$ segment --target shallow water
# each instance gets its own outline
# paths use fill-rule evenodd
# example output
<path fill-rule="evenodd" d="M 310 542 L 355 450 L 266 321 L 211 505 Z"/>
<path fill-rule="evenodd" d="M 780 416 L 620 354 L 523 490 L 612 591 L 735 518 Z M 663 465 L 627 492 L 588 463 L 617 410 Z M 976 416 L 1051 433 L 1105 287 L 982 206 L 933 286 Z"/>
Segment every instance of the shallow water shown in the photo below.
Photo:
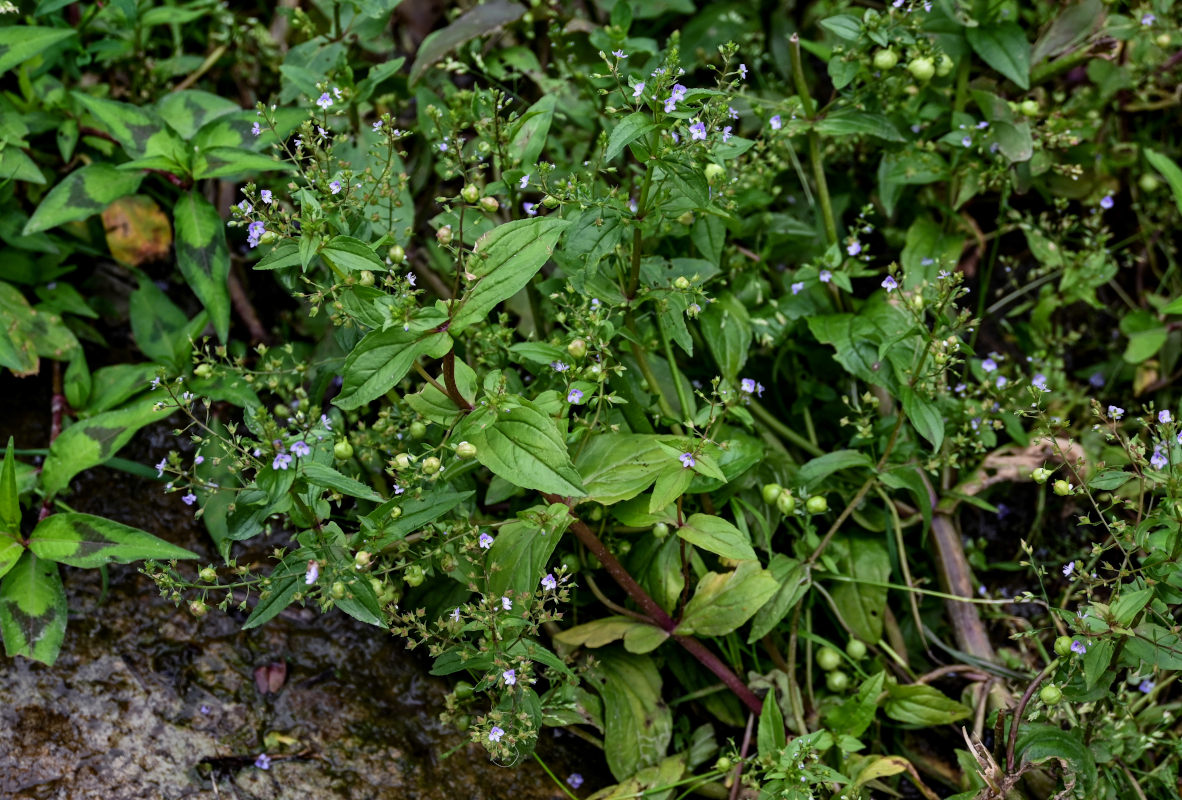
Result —
<path fill-rule="evenodd" d="M 562 793 L 534 761 L 508 769 L 490 763 L 484 750 L 437 723 L 445 687 L 391 635 L 335 612 L 326 616 L 296 607 L 259 630 L 240 631 L 245 614 L 212 610 L 201 621 L 171 604 L 135 567 L 114 566 L 105 597 L 99 571 L 63 568 L 71 615 L 63 651 L 54 667 L 0 656 L 0 799 L 26 800 L 121 800 L 125 798 L 449 798 L 554 798 Z M 213 561 L 208 539 L 177 494 L 164 495 L 158 483 L 98 468 L 77 477 L 67 501 L 75 510 L 104 515 L 142 528 L 202 554 L 201 565 Z M 48 427 L 48 393 L 40 380 L 0 377 L 0 436 L 15 435 L 18 448 L 45 447 Z M 559 777 L 580 770 L 591 784 L 603 757 L 569 735 L 545 736 L 538 752 Z M 158 461 L 172 443 L 166 425 L 144 431 L 119 455 L 148 464 Z M 256 684 L 255 669 L 285 663 L 287 676 L 278 692 L 263 694 Z M 266 771 L 254 765 L 263 751 L 273 760 Z"/>

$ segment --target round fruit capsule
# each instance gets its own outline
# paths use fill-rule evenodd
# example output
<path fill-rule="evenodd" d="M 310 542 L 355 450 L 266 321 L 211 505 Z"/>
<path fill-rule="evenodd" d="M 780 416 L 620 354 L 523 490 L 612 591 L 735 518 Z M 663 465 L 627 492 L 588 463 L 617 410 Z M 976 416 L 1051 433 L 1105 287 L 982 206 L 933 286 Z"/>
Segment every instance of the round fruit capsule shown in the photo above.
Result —
<path fill-rule="evenodd" d="M 1056 638 L 1054 645 L 1054 650 L 1057 655 L 1063 657 L 1067 656 L 1072 652 L 1071 649 L 1073 641 L 1070 636 L 1061 636 Z"/>
<path fill-rule="evenodd" d="M 788 491 L 783 491 L 776 499 L 776 505 L 778 510 L 783 514 L 790 515 L 794 512 L 796 505 L 795 497 Z"/>
<path fill-rule="evenodd" d="M 867 653 L 867 647 L 861 640 L 855 639 L 850 639 L 847 643 L 845 650 L 847 655 L 854 661 L 858 661 L 865 657 Z"/>
<path fill-rule="evenodd" d="M 1057 495 L 1064 496 L 1070 495 L 1072 492 L 1071 484 L 1066 481 L 1067 480 L 1059 479 L 1053 485 L 1053 490 Z"/>
<path fill-rule="evenodd" d="M 581 338 L 576 338 L 569 343 L 567 347 L 568 352 L 573 358 L 580 359 L 587 355 L 587 345 L 585 340 Z"/>
<path fill-rule="evenodd" d="M 816 495 L 808 498 L 806 502 L 806 510 L 811 514 L 821 514 L 827 512 L 829 508 L 827 500 L 823 495 Z"/>
<path fill-rule="evenodd" d="M 1053 706 L 1059 703 L 1062 699 L 1063 695 L 1061 690 L 1053 684 L 1049 684 L 1041 688 L 1039 695 L 1040 699 L 1048 706 Z"/>
<path fill-rule="evenodd" d="M 412 438 L 417 440 L 423 438 L 427 432 L 426 425 L 420 421 L 414 421 L 409 428 L 409 433 Z"/>
<path fill-rule="evenodd" d="M 939 77 L 944 77 L 951 73 L 955 67 L 955 63 L 950 56 L 946 54 L 942 54 L 936 66 L 936 75 Z"/>
<path fill-rule="evenodd" d="M 415 563 L 406 568 L 404 572 L 404 580 L 406 584 L 412 587 L 417 587 L 423 583 L 425 576 L 423 568 Z"/>
<path fill-rule="evenodd" d="M 441 461 L 437 457 L 431 456 L 423 460 L 422 467 L 423 472 L 429 475 L 437 473 L 441 467 Z"/>
<path fill-rule="evenodd" d="M 455 695 L 458 700 L 466 700 L 471 698 L 474 693 L 474 686 L 470 682 L 461 680 L 455 685 L 454 692 Z"/>
<path fill-rule="evenodd" d="M 875 52 L 873 59 L 873 64 L 876 69 L 884 71 L 891 69 L 898 63 L 899 57 L 892 48 L 884 48 Z"/>
<path fill-rule="evenodd" d="M 917 81 L 926 82 L 930 80 L 935 74 L 935 66 L 933 62 L 930 58 L 923 57 L 914 59 L 907 64 L 907 69 Z"/>
<path fill-rule="evenodd" d="M 776 502 L 777 498 L 783 493 L 784 489 L 782 486 L 776 483 L 764 484 L 761 491 L 764 502 L 770 505 Z"/>
<path fill-rule="evenodd" d="M 456 453 L 459 458 L 468 459 L 476 456 L 477 452 L 476 446 L 466 441 L 462 441 L 456 447 Z"/>
<path fill-rule="evenodd" d="M 816 659 L 817 665 L 823 670 L 827 672 L 835 670 L 839 667 L 842 661 L 840 653 L 836 650 L 830 647 L 823 647 L 817 652 Z"/>
<path fill-rule="evenodd" d="M 840 670 L 835 670 L 830 672 L 826 676 L 826 685 L 829 690 L 833 692 L 842 692 L 849 688 L 850 682 L 849 676 L 844 672 Z"/>
<path fill-rule="evenodd" d="M 340 439 L 334 445 L 333 451 L 335 459 L 344 460 L 351 458 L 354 451 L 352 446 L 347 439 Z"/>
<path fill-rule="evenodd" d="M 668 524 L 660 522 L 653 527 L 653 535 L 659 540 L 665 539 L 669 534 L 670 530 Z"/>
<path fill-rule="evenodd" d="M 478 187 L 473 184 L 466 184 L 461 191 L 461 195 L 464 200 L 469 203 L 474 203 L 480 198 L 480 191 Z"/>

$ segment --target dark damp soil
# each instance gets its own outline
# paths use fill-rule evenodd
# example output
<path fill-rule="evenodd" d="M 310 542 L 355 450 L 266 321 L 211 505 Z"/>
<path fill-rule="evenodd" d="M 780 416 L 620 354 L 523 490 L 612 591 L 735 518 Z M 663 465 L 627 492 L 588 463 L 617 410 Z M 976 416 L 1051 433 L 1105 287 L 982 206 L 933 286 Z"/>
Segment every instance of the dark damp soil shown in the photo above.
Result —
<path fill-rule="evenodd" d="M 10 800 L 120 800 L 135 798 L 293 798 L 550 799 L 563 793 L 534 761 L 510 769 L 490 763 L 484 750 L 437 722 L 446 686 L 389 634 L 335 612 L 326 616 L 296 607 L 257 630 L 240 631 L 243 615 L 212 610 L 200 621 L 159 594 L 154 584 L 132 566 L 113 566 L 104 585 L 101 571 L 63 568 L 70 607 L 69 627 L 59 660 L 52 668 L 20 658 L 0 658 L 0 797 Z M 216 562 L 207 535 L 177 494 L 163 494 L 162 484 L 101 467 L 79 475 L 65 501 L 77 511 L 103 515 L 144 529 L 201 554 L 201 565 Z M 48 441 L 50 394 L 47 379 L 0 376 L 0 437 L 15 436 L 17 448 L 44 448 Z M 579 771 L 588 778 L 583 790 L 602 784 L 603 756 L 568 734 L 544 734 L 538 754 L 560 778 Z M 177 444 L 166 424 L 144 429 L 119 456 L 152 465 Z M 257 668 L 283 663 L 286 677 L 277 693 L 261 694 L 254 675 Z M 272 759 L 268 770 L 254 765 L 263 752 Z"/>

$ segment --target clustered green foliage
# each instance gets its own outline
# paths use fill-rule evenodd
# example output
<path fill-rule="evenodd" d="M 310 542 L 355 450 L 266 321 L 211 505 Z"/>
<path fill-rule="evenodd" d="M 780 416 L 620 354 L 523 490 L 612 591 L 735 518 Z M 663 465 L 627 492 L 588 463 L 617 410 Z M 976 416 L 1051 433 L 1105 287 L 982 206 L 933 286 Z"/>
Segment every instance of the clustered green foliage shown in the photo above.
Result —
<path fill-rule="evenodd" d="M 893 0 L 882 4 L 617 0 L 460 3 L 415 47 L 391 17 L 399 0 L 325 0 L 265 22 L 197 1 L 165 7 L 126 0 L 99 5 L 46 2 L 4 15 L 0 35 L 1 303 L 0 364 L 24 376 L 51 360 L 66 424 L 37 471 L 9 447 L 0 476 L 0 626 L 8 652 L 52 663 L 65 631 L 65 594 L 57 568 L 143 559 L 161 591 L 196 614 L 241 608 L 254 628 L 296 603 L 341 611 L 425 649 L 436 673 L 458 679 L 441 715 L 507 765 L 528 757 L 545 726 L 581 726 L 601 744 L 615 781 L 597 797 L 721 796 L 741 780 L 762 798 L 871 797 L 906 785 L 926 797 L 1178 797 L 1182 571 L 1182 428 L 1174 383 L 1182 354 L 1182 278 L 1177 271 L 1182 182 L 1175 128 L 1182 43 L 1174 1 Z M 77 473 L 102 464 L 135 470 L 115 455 L 139 428 L 181 418 L 177 450 L 150 470 L 202 520 L 223 563 L 183 570 L 184 552 L 141 531 L 69 511 L 67 490 Z M 175 238 L 175 272 L 160 273 L 109 229 L 138 213 Z M 124 325 L 144 358 L 87 366 Z M 271 334 L 253 333 L 244 283 L 299 310 L 259 308 Z M 95 292 L 104 260 L 125 286 L 115 298 Z"/>

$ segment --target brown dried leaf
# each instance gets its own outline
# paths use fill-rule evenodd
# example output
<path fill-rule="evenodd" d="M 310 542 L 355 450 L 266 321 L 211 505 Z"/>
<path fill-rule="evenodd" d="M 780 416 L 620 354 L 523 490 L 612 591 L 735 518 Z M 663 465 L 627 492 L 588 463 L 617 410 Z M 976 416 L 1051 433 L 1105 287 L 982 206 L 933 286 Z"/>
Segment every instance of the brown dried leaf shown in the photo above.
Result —
<path fill-rule="evenodd" d="M 1083 452 L 1079 445 L 1067 438 L 1034 440 L 1025 448 L 1013 446 L 1001 448 L 988 454 L 975 474 L 957 489 L 967 495 L 976 495 L 993 485 L 1000 483 L 1029 481 L 1031 471 L 1048 463 L 1062 461 L 1073 463 L 1083 458 Z"/>
<path fill-rule="evenodd" d="M 102 213 L 108 246 L 113 258 L 121 263 L 136 267 L 148 262 L 162 261 L 168 258 L 172 244 L 172 231 L 168 217 L 151 198 L 143 195 L 132 195 L 115 200 Z"/>

